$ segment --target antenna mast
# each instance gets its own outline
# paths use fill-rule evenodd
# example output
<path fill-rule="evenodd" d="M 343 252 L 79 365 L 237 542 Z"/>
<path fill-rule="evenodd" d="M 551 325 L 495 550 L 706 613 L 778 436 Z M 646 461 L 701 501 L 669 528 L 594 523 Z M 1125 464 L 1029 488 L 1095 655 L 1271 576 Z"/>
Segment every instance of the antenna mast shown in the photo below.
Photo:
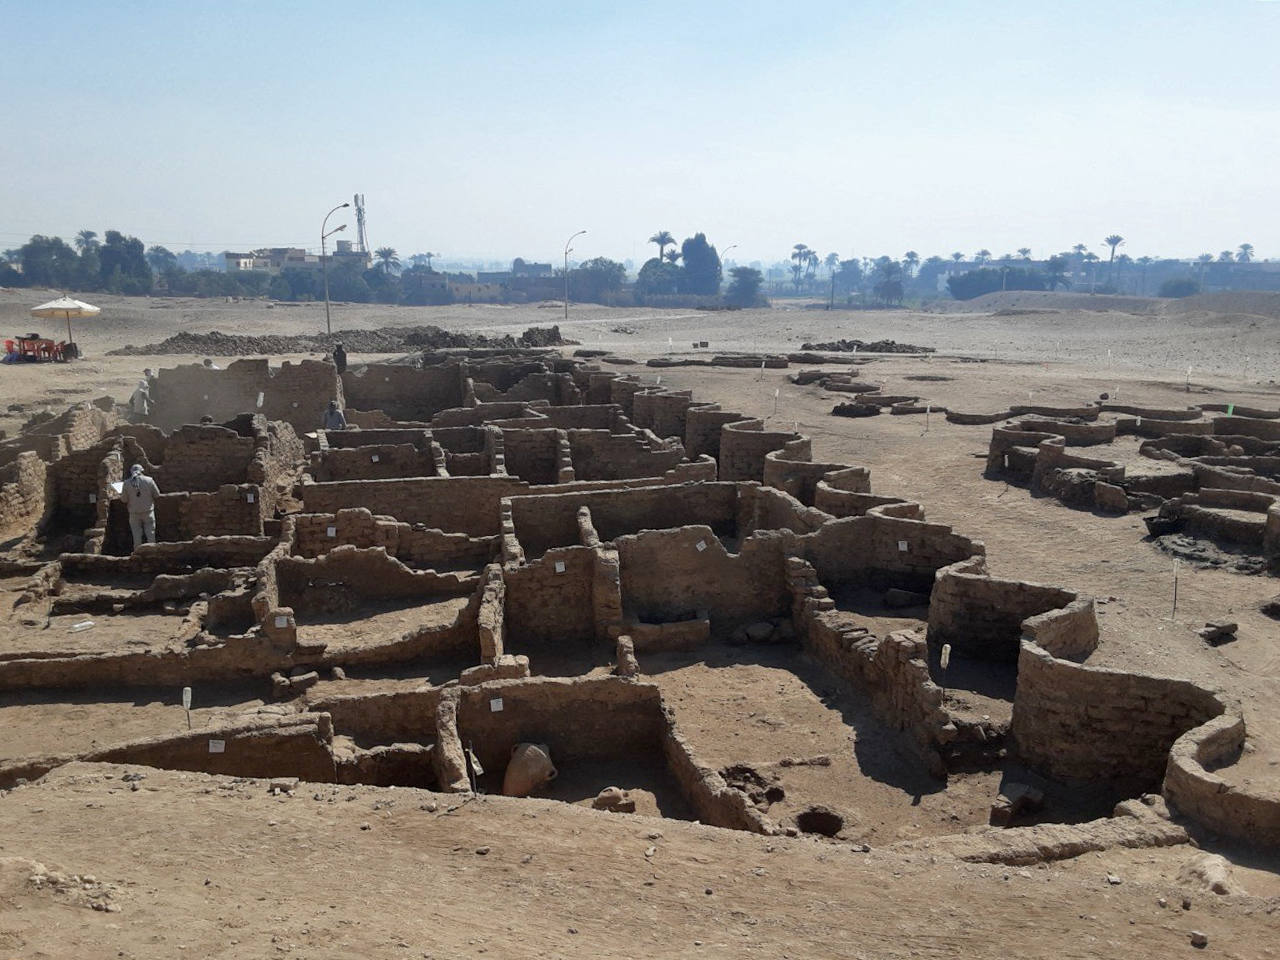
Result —
<path fill-rule="evenodd" d="M 353 198 L 357 222 L 357 236 L 358 252 L 367 254 L 369 252 L 366 231 L 366 222 L 364 196 L 360 194 L 356 194 Z"/>

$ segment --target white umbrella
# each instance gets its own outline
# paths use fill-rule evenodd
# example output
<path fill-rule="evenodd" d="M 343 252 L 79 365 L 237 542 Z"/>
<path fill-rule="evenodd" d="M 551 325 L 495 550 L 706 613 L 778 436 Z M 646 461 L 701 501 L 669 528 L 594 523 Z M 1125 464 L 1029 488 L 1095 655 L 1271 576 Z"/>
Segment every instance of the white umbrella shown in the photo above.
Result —
<path fill-rule="evenodd" d="M 71 325 L 71 318 L 86 318 L 99 315 L 101 311 L 99 307 L 64 296 L 31 309 L 31 314 L 36 318 L 56 319 L 61 318 L 66 320 L 68 331 L 68 342 L 72 342 Z"/>

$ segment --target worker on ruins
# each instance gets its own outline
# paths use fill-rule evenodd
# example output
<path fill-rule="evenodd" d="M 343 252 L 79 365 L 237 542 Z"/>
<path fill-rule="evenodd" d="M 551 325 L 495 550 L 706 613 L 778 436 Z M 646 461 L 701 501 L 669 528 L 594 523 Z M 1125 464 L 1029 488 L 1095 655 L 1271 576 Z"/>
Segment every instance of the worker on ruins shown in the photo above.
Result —
<path fill-rule="evenodd" d="M 122 492 L 128 506 L 129 520 L 135 549 L 144 542 L 156 543 L 154 506 L 160 492 L 154 479 L 144 474 L 141 464 L 134 464 L 130 469 L 129 479 L 124 482 Z"/>
<path fill-rule="evenodd" d="M 130 411 L 135 422 L 144 421 L 149 414 L 151 401 L 149 383 L 145 380 L 140 380 L 129 401 Z"/>
<path fill-rule="evenodd" d="M 203 365 L 206 369 L 213 370 L 220 370 L 221 368 L 214 363 L 212 359 L 208 358 L 203 359 Z"/>
<path fill-rule="evenodd" d="M 332 353 L 332 357 L 336 370 L 339 375 L 343 374 L 347 368 L 347 355 L 342 342 L 337 342 Z"/>
<path fill-rule="evenodd" d="M 323 428 L 327 431 L 343 430 L 347 429 L 347 423 L 344 415 L 338 404 L 337 399 L 329 401 L 328 407 L 323 418 Z"/>

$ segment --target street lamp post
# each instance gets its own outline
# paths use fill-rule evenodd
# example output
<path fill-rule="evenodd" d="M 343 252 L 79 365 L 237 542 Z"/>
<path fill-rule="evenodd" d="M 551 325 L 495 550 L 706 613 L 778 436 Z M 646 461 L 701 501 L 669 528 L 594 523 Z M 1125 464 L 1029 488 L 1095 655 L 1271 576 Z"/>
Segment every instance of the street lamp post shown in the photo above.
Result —
<path fill-rule="evenodd" d="M 577 237 L 586 233 L 585 229 L 577 232 L 568 238 L 564 250 L 564 282 L 565 286 L 564 305 L 564 321 L 568 322 L 569 288 L 568 256 L 571 251 L 571 242 Z"/>
<path fill-rule="evenodd" d="M 328 212 L 322 222 L 321 237 L 321 245 L 322 249 L 321 256 L 323 284 L 326 316 L 326 328 L 328 337 L 332 335 L 331 324 L 329 294 L 327 280 L 327 265 L 325 241 L 331 235 L 345 229 L 345 224 L 338 227 L 326 234 L 327 219 L 336 211 L 350 206 L 350 202 L 345 202 L 336 206 Z"/>

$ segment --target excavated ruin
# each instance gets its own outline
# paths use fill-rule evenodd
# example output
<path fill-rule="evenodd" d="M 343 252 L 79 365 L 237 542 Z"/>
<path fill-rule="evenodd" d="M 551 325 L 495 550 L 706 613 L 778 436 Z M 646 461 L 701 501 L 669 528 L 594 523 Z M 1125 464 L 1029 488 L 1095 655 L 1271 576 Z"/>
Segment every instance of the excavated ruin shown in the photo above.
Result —
<path fill-rule="evenodd" d="M 194 729 L 174 723 L 119 743 L 63 738 L 49 755 L 0 756 L 0 788 L 34 778 L 72 760 L 100 760 L 251 777 L 540 795 L 599 809 L 687 819 L 757 833 L 799 832 L 846 841 L 875 834 L 858 812 L 867 790 L 898 798 L 901 820 L 934 818 L 921 831 L 936 837 L 997 823 L 983 856 L 1014 862 L 1032 842 L 1016 838 L 1023 825 L 1064 821 L 1063 849 L 1185 842 L 1185 831 L 1127 800 L 1160 792 L 1178 814 L 1221 835 L 1280 846 L 1280 803 L 1230 779 L 1246 735 L 1240 707 L 1223 693 L 1179 678 L 1125 672 L 1089 663 L 1100 639 L 1094 600 L 1057 586 L 989 577 L 983 543 L 927 518 L 922 504 L 874 491 L 863 466 L 813 461 L 810 438 L 580 359 L 511 354 L 439 357 L 421 366 L 369 364 L 338 373 L 330 363 L 235 360 L 224 371 L 192 366 L 159 371 L 150 422 L 129 423 L 109 400 L 80 405 L 0 445 L 5 626 L 0 627 L 0 723 L 28 702 L 80 698 L 88 712 L 158 695 L 175 704 L 183 687 L 226 708 Z M 1015 410 L 1016 422 L 996 428 L 988 470 L 1042 487 L 1149 506 L 1154 495 L 1189 525 L 1226 511 L 1258 512 L 1261 553 L 1274 563 L 1280 519 L 1273 495 L 1272 421 L 1251 416 L 1176 417 L 1107 407 L 1074 411 Z M 134 548 L 115 484 L 135 462 L 158 480 L 157 543 Z M 1145 437 L 1152 472 L 1066 455 L 1065 447 L 1133 432 Z M 316 430 L 329 401 L 340 403 L 353 430 Z M 914 412 L 915 398 L 893 398 L 893 412 Z M 516 757 L 544 762 L 517 778 Z"/>

